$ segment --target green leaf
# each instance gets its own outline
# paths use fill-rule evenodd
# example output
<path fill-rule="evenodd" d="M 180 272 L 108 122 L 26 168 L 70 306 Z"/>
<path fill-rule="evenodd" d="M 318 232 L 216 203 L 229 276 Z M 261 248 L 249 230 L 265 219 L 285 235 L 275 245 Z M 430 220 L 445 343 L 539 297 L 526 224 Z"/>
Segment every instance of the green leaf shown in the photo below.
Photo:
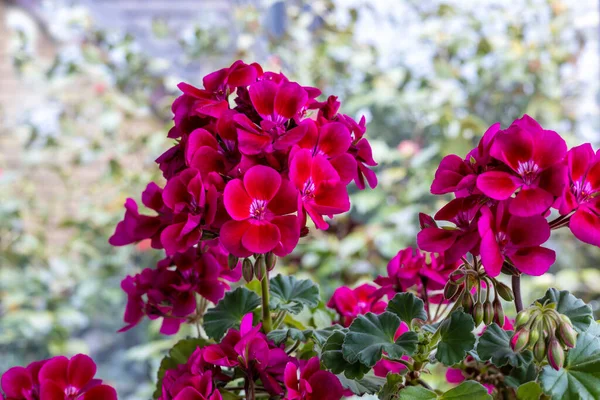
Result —
<path fill-rule="evenodd" d="M 190 356 L 197 348 L 206 346 L 209 342 L 203 339 L 197 338 L 192 339 L 183 339 L 176 343 L 169 351 L 168 355 L 163 358 L 160 364 L 157 374 L 157 385 L 153 396 L 156 400 L 162 393 L 162 381 L 167 370 L 177 368 L 178 365 L 187 363 Z"/>
<path fill-rule="evenodd" d="M 298 280 L 293 276 L 285 276 L 280 274 L 270 280 L 270 308 L 273 310 L 284 310 L 294 314 L 300 313 L 305 305 L 311 308 L 317 307 L 320 299 L 318 286 L 310 280 Z"/>
<path fill-rule="evenodd" d="M 500 367 L 509 364 L 516 367 L 522 365 L 531 363 L 533 356 L 530 350 L 522 353 L 515 353 L 510 346 L 510 340 L 514 333 L 513 331 L 506 331 L 494 323 L 488 327 L 479 339 L 477 347 L 477 352 L 480 359 L 484 361 L 491 360 L 495 366 Z"/>
<path fill-rule="evenodd" d="M 398 394 L 398 400 L 420 400 L 439 399 L 436 393 L 425 388 L 420 386 L 410 386 L 401 390 Z"/>
<path fill-rule="evenodd" d="M 414 319 L 427 320 L 427 315 L 424 308 L 424 302 L 411 293 L 405 292 L 396 294 L 392 300 L 388 304 L 386 310 L 394 314 L 399 317 L 401 321 L 407 323 L 409 327 L 412 327 L 412 322 Z"/>
<path fill-rule="evenodd" d="M 545 366 L 542 370 L 539 380 L 544 391 L 548 395 L 554 400 L 595 400 L 600 399 L 600 327 L 595 321 L 588 331 L 580 334 L 578 336 L 575 348 L 568 352 L 566 366 L 558 371 L 554 370 L 549 366 Z"/>
<path fill-rule="evenodd" d="M 566 290 L 560 291 L 554 288 L 549 288 L 545 295 L 545 296 L 537 300 L 539 302 L 543 304 L 546 302 L 552 302 L 557 304 L 556 311 L 569 317 L 575 330 L 579 332 L 585 332 L 593 321 L 592 308 Z"/>
<path fill-rule="evenodd" d="M 233 291 L 226 293 L 224 298 L 213 308 L 209 309 L 204 316 L 204 321 L 203 326 L 205 331 L 208 336 L 217 340 L 222 338 L 228 329 L 238 326 L 241 320 L 244 315 L 253 311 L 261 304 L 261 300 L 257 294 L 243 287 L 239 287 Z"/>
<path fill-rule="evenodd" d="M 360 315 L 353 321 L 345 338 L 343 348 L 343 352 L 344 358 L 350 362 L 359 362 L 369 367 L 373 367 L 382 357 L 382 352 L 385 352 L 391 359 L 399 359 L 404 355 L 412 355 L 416 349 L 418 340 L 418 335 L 414 332 L 406 332 L 395 341 L 394 336 L 400 324 L 400 319 L 395 315 L 389 312 L 385 312 L 379 315 L 372 313 L 368 313 L 364 315 Z"/>
<path fill-rule="evenodd" d="M 382 388 L 378 396 L 380 400 L 398 400 L 400 395 L 400 387 L 404 382 L 404 378 L 401 374 L 388 373 L 386 377 L 386 382 Z"/>
<path fill-rule="evenodd" d="M 540 386 L 537 382 L 528 382 L 518 387 L 517 393 L 517 400 L 539 400 L 543 392 Z"/>
<path fill-rule="evenodd" d="M 439 396 L 439 400 L 491 400 L 492 396 L 488 394 L 487 389 L 479 383 L 474 381 L 464 381 L 463 383 Z"/>
<path fill-rule="evenodd" d="M 351 390 L 355 394 L 359 396 L 366 394 L 374 394 L 378 392 L 384 384 L 386 382 L 384 378 L 373 376 L 366 376 L 361 379 L 355 379 L 349 378 L 341 374 L 337 375 L 343 387 L 343 388 Z"/>
<path fill-rule="evenodd" d="M 371 369 L 358 362 L 349 362 L 344 358 L 342 350 L 346 333 L 342 331 L 335 331 L 325 343 L 322 349 L 321 360 L 328 369 L 335 374 L 344 374 L 349 379 L 360 379 Z"/>
<path fill-rule="evenodd" d="M 455 311 L 452 315 L 441 324 L 439 329 L 440 335 L 440 340 L 435 358 L 446 366 L 451 366 L 463 360 L 467 352 L 471 351 L 474 347 L 476 339 L 472 332 L 474 328 L 474 322 L 471 316 L 461 311 Z"/>
<path fill-rule="evenodd" d="M 294 328 L 290 328 L 280 329 L 269 332 L 267 336 L 277 345 L 283 343 L 289 339 L 305 342 L 312 338 L 319 346 L 323 346 L 327 340 L 335 331 L 345 329 L 341 326 L 336 324 L 336 325 L 331 326 L 324 329 L 313 329 L 301 330 Z"/>
<path fill-rule="evenodd" d="M 504 381 L 507 386 L 517 389 L 519 386 L 537 379 L 538 372 L 535 363 L 531 363 L 528 365 L 523 365 L 518 367 L 512 368 L 509 375 L 505 377 Z"/>
<path fill-rule="evenodd" d="M 440 395 L 438 395 L 434 392 L 419 386 L 409 386 L 399 392 L 399 400 L 428 400 L 432 399 L 443 400 L 490 400 L 493 398 L 488 393 L 486 388 L 477 382 L 473 381 L 465 381 L 456 387 Z"/>

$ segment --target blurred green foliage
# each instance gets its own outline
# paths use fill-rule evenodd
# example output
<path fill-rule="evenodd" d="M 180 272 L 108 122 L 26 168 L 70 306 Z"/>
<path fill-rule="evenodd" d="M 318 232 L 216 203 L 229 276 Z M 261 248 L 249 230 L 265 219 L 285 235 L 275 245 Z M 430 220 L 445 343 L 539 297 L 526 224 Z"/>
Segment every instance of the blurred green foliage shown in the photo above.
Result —
<path fill-rule="evenodd" d="M 177 94 L 175 85 L 184 78 L 199 86 L 203 74 L 230 64 L 235 58 L 260 62 L 266 69 L 280 70 L 294 79 L 340 97 L 344 114 L 368 116 L 368 136 L 373 144 L 379 180 L 378 189 L 352 193 L 353 210 L 335 222 L 328 232 L 313 232 L 277 269 L 319 281 L 325 301 L 337 286 L 370 279 L 384 271 L 388 260 L 400 249 L 414 244 L 418 211 L 432 213 L 447 200 L 429 195 L 429 187 L 439 160 L 448 153 L 467 154 L 490 124 L 499 121 L 505 126 L 527 112 L 574 143 L 578 121 L 573 108 L 577 103 L 579 84 L 568 78 L 568 71 L 577 64 L 586 38 L 572 27 L 574 16 L 566 1 L 521 1 L 478 7 L 442 2 L 400 2 L 401 10 L 389 13 L 365 2 L 348 7 L 329 0 L 302 2 L 297 0 L 268 6 L 235 5 L 227 19 L 236 29 L 206 21 L 184 34 L 160 18 L 151 26 L 157 41 L 170 37 L 182 52 L 186 73 L 176 69 L 168 54 L 147 54 L 131 34 L 100 29 L 86 13 L 60 9 L 70 39 L 57 42 L 52 59 L 39 55 L 27 44 L 28 36 L 18 29 L 13 32 L 13 55 L 20 79 L 34 87 L 38 102 L 30 109 L 23 108 L 18 127 L 5 127 L 0 169 L 0 370 L 59 353 L 87 352 L 93 355 L 100 366 L 100 376 L 117 385 L 122 399 L 148 398 L 160 357 L 177 339 L 160 337 L 152 323 L 118 335 L 125 299 L 118 286 L 122 278 L 156 262 L 160 254 L 143 246 L 113 249 L 106 242 L 123 213 L 122 205 L 126 197 L 137 197 L 150 179 L 163 183 L 153 160 L 169 145 L 165 135 L 170 125 L 170 104 Z M 560 285 L 590 302 L 598 297 L 598 249 L 584 247 L 562 232 L 553 239 L 552 246 L 560 250 L 554 273 L 530 282 L 527 301 L 540 296 L 549 285 Z M 17 162 L 2 161 L 9 151 L 18 153 Z"/>

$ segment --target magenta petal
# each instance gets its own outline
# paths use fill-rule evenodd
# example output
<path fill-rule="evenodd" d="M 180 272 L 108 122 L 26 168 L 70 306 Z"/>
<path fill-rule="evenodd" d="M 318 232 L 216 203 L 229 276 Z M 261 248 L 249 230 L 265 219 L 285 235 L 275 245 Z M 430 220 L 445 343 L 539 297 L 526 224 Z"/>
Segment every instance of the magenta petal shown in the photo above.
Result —
<path fill-rule="evenodd" d="M 543 214 L 546 210 L 548 210 L 554 201 L 554 197 L 546 191 L 540 188 L 527 188 L 521 190 L 512 201 L 509 207 L 510 213 L 517 216 L 525 217 Z"/>
<path fill-rule="evenodd" d="M 245 248 L 254 253 L 264 254 L 274 249 L 279 243 L 281 237 L 278 227 L 270 222 L 253 220 L 248 226 L 248 228 L 242 238 L 242 243 Z"/>
<path fill-rule="evenodd" d="M 581 208 L 575 212 L 571 218 L 569 226 L 574 235 L 580 240 L 585 243 L 600 247 L 600 217 L 589 209 Z"/>
<path fill-rule="evenodd" d="M 92 388 L 85 393 L 82 399 L 85 400 L 117 400 L 117 394 L 114 388 L 107 385 L 99 385 Z"/>
<path fill-rule="evenodd" d="M 569 165 L 570 176 L 573 181 L 577 181 L 584 177 L 590 163 L 594 158 L 595 154 L 590 143 L 587 143 L 582 145 L 574 147 L 568 152 L 567 157 L 568 167 Z"/>
<path fill-rule="evenodd" d="M 358 174 L 357 167 L 358 169 L 357 162 L 350 154 L 346 153 L 335 157 L 329 160 L 331 164 L 336 171 L 342 183 L 347 184 L 357 177 Z M 376 186 L 376 178 L 373 182 L 371 177 L 367 177 L 369 184 L 372 188 Z M 369 169 L 365 167 L 365 169 Z"/>
<path fill-rule="evenodd" d="M 489 171 L 478 176 L 477 181 L 477 188 L 483 192 L 487 196 L 496 200 L 504 200 L 509 198 L 519 187 L 522 184 L 519 179 L 505 172 L 499 171 Z"/>
<path fill-rule="evenodd" d="M 281 185 L 281 177 L 279 173 L 272 168 L 266 166 L 258 165 L 249 169 L 244 176 L 243 182 L 246 190 L 250 198 L 254 199 L 270 201 L 278 191 Z"/>
<path fill-rule="evenodd" d="M 343 388 L 338 378 L 332 372 L 320 370 L 310 376 L 309 383 L 312 389 L 312 393 L 311 400 L 338 400 L 342 398 L 343 394 Z"/>
<path fill-rule="evenodd" d="M 249 92 L 250 98 L 256 110 L 263 118 L 272 116 L 274 111 L 274 102 L 278 86 L 274 81 L 262 80 L 264 81 L 259 81 L 249 86 Z"/>
<path fill-rule="evenodd" d="M 524 247 L 539 246 L 548 240 L 551 234 L 549 225 L 546 219 L 542 216 L 524 217 L 512 216 L 509 221 L 507 228 L 507 233 L 512 243 L 519 247 Z"/>
<path fill-rule="evenodd" d="M 456 240 L 458 231 L 454 230 L 437 228 L 426 228 L 420 231 L 417 236 L 417 243 L 420 249 L 431 252 L 436 252 L 441 253 L 448 249 Z"/>
<path fill-rule="evenodd" d="M 465 376 L 463 374 L 462 370 L 458 368 L 449 368 L 446 372 L 446 379 L 449 383 L 458 384 L 464 381 L 465 380 Z"/>
<path fill-rule="evenodd" d="M 203 397 L 195 388 L 191 387 L 186 387 L 176 395 L 173 399 L 174 400 L 207 400 L 204 395 Z"/>
<path fill-rule="evenodd" d="M 496 241 L 495 233 L 490 229 L 481 239 L 480 250 L 481 260 L 486 272 L 493 277 L 498 276 L 500 273 L 504 262 L 504 258 Z"/>
<path fill-rule="evenodd" d="M 325 125 L 320 128 L 318 146 L 319 151 L 331 158 L 342 154 L 346 152 L 350 146 L 352 138 L 349 131 L 343 123 L 333 122 Z"/>
<path fill-rule="evenodd" d="M 69 360 L 67 375 L 68 384 L 80 389 L 86 386 L 93 378 L 96 372 L 96 365 L 92 359 L 89 356 L 81 354 L 77 354 Z"/>
<path fill-rule="evenodd" d="M 305 105 L 308 99 L 308 96 L 305 90 L 298 84 L 294 82 L 285 82 L 280 85 L 277 91 L 274 105 L 275 113 L 287 119 L 290 119 L 300 112 Z"/>
<path fill-rule="evenodd" d="M 554 131 L 546 130 L 539 130 L 535 139 L 535 145 L 533 148 L 533 159 L 541 169 L 546 169 L 554 164 L 559 163 L 564 159 L 567 151 L 567 145 L 563 138 Z"/>
<path fill-rule="evenodd" d="M 253 253 L 245 248 L 242 243 L 242 239 L 249 227 L 250 223 L 247 221 L 228 221 L 221 227 L 220 238 L 221 243 L 228 252 L 238 257 L 247 257 Z"/>
<path fill-rule="evenodd" d="M 556 254 L 553 250 L 538 246 L 534 247 L 530 247 L 521 249 L 509 255 L 509 257 L 517 269 L 523 273 L 534 276 L 539 276 L 547 272 L 551 265 L 555 262 Z"/>
<path fill-rule="evenodd" d="M 52 380 L 45 380 L 41 381 L 40 392 L 40 400 L 64 400 L 65 396 L 64 389 Z"/>
<path fill-rule="evenodd" d="M 495 158 L 503 162 L 509 166 L 516 172 L 519 167 L 519 163 L 527 162 L 532 160 L 534 143 L 531 133 L 523 129 L 514 123 L 506 130 L 496 134 L 490 150 L 491 155 Z"/>
<path fill-rule="evenodd" d="M 1 382 L 1 387 L 8 398 L 22 398 L 23 392 L 31 390 L 33 383 L 32 378 L 28 370 L 23 367 L 13 367 L 8 370 L 2 375 Z"/>
<path fill-rule="evenodd" d="M 305 184 L 310 177 L 312 160 L 312 156 L 310 150 L 302 149 L 295 152 L 291 160 L 289 170 L 289 178 L 299 190 L 303 189 Z"/>
<path fill-rule="evenodd" d="M 294 185 L 287 179 L 283 179 L 278 191 L 268 204 L 268 209 L 275 215 L 283 215 L 292 213 L 297 211 L 298 191 Z"/>
<path fill-rule="evenodd" d="M 244 220 L 250 217 L 250 208 L 252 200 L 247 193 L 243 183 L 240 179 L 235 179 L 229 182 L 228 182 L 224 190 L 223 200 L 225 208 L 230 216 L 235 220 L 239 221 Z"/>
<path fill-rule="evenodd" d="M 49 380 L 54 382 L 63 388 L 67 386 L 67 372 L 69 361 L 66 357 L 62 356 L 58 356 L 53 358 L 49 360 L 44 364 L 40 370 L 39 375 L 39 381 Z"/>
<path fill-rule="evenodd" d="M 280 236 L 280 242 L 273 251 L 275 255 L 282 257 L 287 255 L 293 251 L 299 240 L 299 233 L 298 220 L 296 216 L 283 216 L 281 217 L 275 217 L 271 222 L 279 228 Z"/>

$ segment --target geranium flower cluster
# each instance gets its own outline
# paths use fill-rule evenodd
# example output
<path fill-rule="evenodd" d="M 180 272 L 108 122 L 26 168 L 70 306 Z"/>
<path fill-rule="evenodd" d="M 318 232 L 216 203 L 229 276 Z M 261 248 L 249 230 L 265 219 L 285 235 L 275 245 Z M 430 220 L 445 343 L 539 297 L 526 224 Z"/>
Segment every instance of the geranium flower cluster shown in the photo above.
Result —
<path fill-rule="evenodd" d="M 129 329 L 145 315 L 151 318 L 164 317 L 162 333 L 174 333 L 185 319 L 195 312 L 194 292 L 215 303 L 228 287 L 224 280 L 238 280 L 240 275 L 226 271 L 215 252 L 229 260 L 229 266 L 236 270 L 237 259 L 262 254 L 287 255 L 295 248 L 300 237 L 308 232 L 307 221 L 309 217 L 318 229 L 326 229 L 329 224 L 324 219 L 350 210 L 347 186 L 353 180 L 361 190 L 367 185 L 374 187 L 378 181 L 370 167 L 375 166 L 369 142 L 363 137 L 366 130 L 364 117 L 358 122 L 339 112 L 340 103 L 334 95 L 323 102 L 315 100 L 321 93 L 318 89 L 299 85 L 280 73 L 264 72 L 260 65 L 237 61 L 230 66 L 205 76 L 202 90 L 182 82 L 178 88 L 184 93 L 173 102 L 174 125 L 167 136 L 177 142 L 156 160 L 166 180 L 164 189 L 151 182 L 142 195 L 142 203 L 157 214 L 152 216 L 139 213 L 137 203 L 127 198 L 125 216 L 109 240 L 112 245 L 121 246 L 149 239 L 153 248 L 164 249 L 167 257 L 156 270 L 148 269 L 134 277 L 127 277 L 122 285 L 129 299 L 125 320 Z"/>
<path fill-rule="evenodd" d="M 542 246 L 549 239 L 551 230 L 568 225 L 577 238 L 589 244 L 600 245 L 600 168 L 599 157 L 588 143 L 568 150 L 565 142 L 556 132 L 544 129 L 533 119 L 526 115 L 503 130 L 496 124 L 489 128 L 476 148 L 469 152 L 464 159 L 456 155 L 448 155 L 441 161 L 431 188 L 432 194 L 454 193 L 456 197 L 432 217 L 421 215 L 421 228 L 416 241 L 422 250 L 443 254 L 448 262 L 458 261 L 468 253 L 479 256 L 487 274 L 495 278 L 503 270 L 513 274 L 520 273 L 537 276 L 544 274 L 555 261 L 555 251 Z M 552 208 L 559 213 L 557 218 L 548 223 Z M 437 221 L 452 225 L 438 226 Z"/>
<path fill-rule="evenodd" d="M 102 383 L 102 380 L 94 378 L 96 371 L 96 365 L 90 357 L 79 353 L 70 359 L 60 356 L 46 360 L 33 362 L 26 367 L 12 367 L 2 375 L 0 385 L 4 394 L 0 393 L 0 399 L 15 400 L 117 400 L 117 395 L 115 389 L 108 385 Z"/>
<path fill-rule="evenodd" d="M 253 314 L 244 315 L 239 329 L 230 329 L 220 343 L 198 348 L 190 357 L 187 363 L 166 371 L 162 385 L 162 393 L 158 400 L 222 400 L 218 387 L 223 387 L 232 380 L 231 370 L 240 371 L 244 378 L 246 392 L 254 392 L 258 380 L 262 384 L 261 388 L 271 396 L 283 396 L 287 400 L 311 400 L 328 399 L 337 400 L 342 397 L 343 390 L 338 378 L 329 371 L 321 370 L 319 359 L 315 356 L 309 360 L 299 360 L 287 354 L 283 349 L 276 346 L 260 331 L 261 324 L 253 326 Z"/>

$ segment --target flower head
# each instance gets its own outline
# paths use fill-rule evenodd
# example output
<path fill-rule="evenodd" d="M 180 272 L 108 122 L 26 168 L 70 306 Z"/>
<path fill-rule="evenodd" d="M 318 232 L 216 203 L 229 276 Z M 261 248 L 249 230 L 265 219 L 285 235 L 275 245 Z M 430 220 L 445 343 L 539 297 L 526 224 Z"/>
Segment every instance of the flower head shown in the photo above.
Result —
<path fill-rule="evenodd" d="M 351 289 L 345 286 L 336 289 L 331 298 L 327 304 L 328 307 L 336 310 L 340 316 L 340 323 L 347 328 L 357 316 L 371 312 L 379 314 L 385 311 L 386 303 L 379 300 L 382 296 L 376 296 L 377 288 L 368 284 L 364 284 L 354 289 Z"/>
<path fill-rule="evenodd" d="M 286 390 L 285 400 L 338 400 L 342 398 L 343 394 L 343 388 L 338 378 L 332 372 L 321 370 L 319 358 L 314 357 L 304 363 L 300 360 L 300 368 L 295 362 L 288 362 L 285 368 L 284 379 Z"/>

